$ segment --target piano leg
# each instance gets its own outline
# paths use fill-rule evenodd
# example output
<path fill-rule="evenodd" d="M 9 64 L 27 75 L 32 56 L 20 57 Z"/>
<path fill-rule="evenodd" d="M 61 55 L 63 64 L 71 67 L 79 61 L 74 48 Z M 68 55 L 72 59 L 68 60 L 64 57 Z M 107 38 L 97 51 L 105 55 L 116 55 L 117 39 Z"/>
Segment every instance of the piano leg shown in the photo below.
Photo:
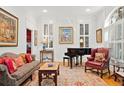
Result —
<path fill-rule="evenodd" d="M 82 67 L 82 55 L 80 55 L 80 64 Z"/>
<path fill-rule="evenodd" d="M 70 67 L 72 70 L 72 57 L 70 57 Z"/>
<path fill-rule="evenodd" d="M 80 64 L 78 62 L 78 56 L 76 56 L 76 65 Z"/>

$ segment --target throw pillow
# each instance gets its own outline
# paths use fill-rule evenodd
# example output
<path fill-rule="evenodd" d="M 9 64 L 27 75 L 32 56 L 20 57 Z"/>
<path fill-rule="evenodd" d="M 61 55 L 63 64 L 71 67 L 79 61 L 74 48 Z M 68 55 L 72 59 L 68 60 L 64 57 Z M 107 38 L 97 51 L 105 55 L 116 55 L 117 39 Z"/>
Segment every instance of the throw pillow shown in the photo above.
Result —
<path fill-rule="evenodd" d="M 27 61 L 27 63 L 33 62 L 31 61 L 33 60 L 31 54 L 26 54 L 25 57 Z"/>
<path fill-rule="evenodd" d="M 10 74 L 14 73 L 17 69 L 13 59 L 11 58 L 6 58 L 5 60 L 4 58 L 5 64 L 7 67 Z"/>
<path fill-rule="evenodd" d="M 20 53 L 19 56 L 21 56 L 23 58 L 23 62 L 26 63 L 28 62 L 26 62 L 25 53 Z"/>
<path fill-rule="evenodd" d="M 1 56 L 0 60 L 0 64 L 3 64 L 4 62 L 4 60 Z"/>
<path fill-rule="evenodd" d="M 105 59 L 105 54 L 103 53 L 95 53 L 95 59 L 94 60 L 99 62 L 103 62 Z"/>
<path fill-rule="evenodd" d="M 16 63 L 17 68 L 23 65 L 24 65 L 24 64 L 23 60 L 21 56 L 18 57 L 14 59 L 15 61 L 15 65 Z"/>
<path fill-rule="evenodd" d="M 105 58 L 108 58 L 109 51 L 108 48 L 100 48 L 96 49 L 99 51 L 96 52 L 100 53 L 104 53 L 105 54 Z"/>

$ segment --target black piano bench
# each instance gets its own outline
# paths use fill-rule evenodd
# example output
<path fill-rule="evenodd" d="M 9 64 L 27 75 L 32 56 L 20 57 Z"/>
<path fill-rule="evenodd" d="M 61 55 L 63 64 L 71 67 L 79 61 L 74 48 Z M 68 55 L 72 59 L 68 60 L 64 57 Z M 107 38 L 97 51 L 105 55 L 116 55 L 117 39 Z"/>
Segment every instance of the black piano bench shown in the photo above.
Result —
<path fill-rule="evenodd" d="M 67 58 L 68 62 L 68 67 L 69 65 L 69 59 L 70 61 L 69 57 L 63 57 L 63 65 L 65 65 L 65 61 Z"/>

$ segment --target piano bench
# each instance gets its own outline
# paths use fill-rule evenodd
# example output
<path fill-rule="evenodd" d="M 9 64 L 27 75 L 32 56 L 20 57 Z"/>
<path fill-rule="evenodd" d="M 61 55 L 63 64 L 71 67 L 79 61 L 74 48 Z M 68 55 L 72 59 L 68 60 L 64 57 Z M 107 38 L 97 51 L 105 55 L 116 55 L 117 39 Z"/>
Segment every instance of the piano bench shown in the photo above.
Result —
<path fill-rule="evenodd" d="M 69 67 L 69 62 L 70 58 L 68 57 L 63 57 L 63 65 L 65 65 L 65 60 L 68 60 L 68 65 Z"/>

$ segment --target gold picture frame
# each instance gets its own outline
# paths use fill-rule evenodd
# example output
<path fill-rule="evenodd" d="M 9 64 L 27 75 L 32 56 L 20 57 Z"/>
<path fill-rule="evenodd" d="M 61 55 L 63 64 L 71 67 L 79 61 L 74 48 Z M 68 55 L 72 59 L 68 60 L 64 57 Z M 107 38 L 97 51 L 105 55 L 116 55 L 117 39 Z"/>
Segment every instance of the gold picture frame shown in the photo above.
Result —
<path fill-rule="evenodd" d="M 102 43 L 102 29 L 100 28 L 101 29 L 97 29 L 96 32 L 96 42 L 98 43 Z"/>
<path fill-rule="evenodd" d="M 73 27 L 59 27 L 59 43 L 62 44 L 72 44 L 73 42 Z"/>
<path fill-rule="evenodd" d="M 0 46 L 2 47 L 7 46 L 5 47 L 12 46 L 18 46 L 18 18 L 17 17 L 13 15 L 1 8 L 0 9 Z"/>

